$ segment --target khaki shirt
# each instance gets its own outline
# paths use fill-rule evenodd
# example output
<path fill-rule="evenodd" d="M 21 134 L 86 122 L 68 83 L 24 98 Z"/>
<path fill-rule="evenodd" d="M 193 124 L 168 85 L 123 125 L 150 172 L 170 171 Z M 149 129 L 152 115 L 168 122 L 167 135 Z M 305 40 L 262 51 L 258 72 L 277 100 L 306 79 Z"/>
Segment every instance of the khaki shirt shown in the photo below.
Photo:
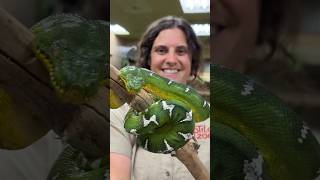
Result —
<path fill-rule="evenodd" d="M 177 158 L 173 157 L 169 154 L 162 154 L 152 153 L 147 151 L 142 148 L 137 146 L 135 142 L 136 140 L 134 136 L 126 132 L 123 127 L 124 123 L 124 117 L 130 107 L 126 104 L 121 107 L 117 109 L 110 111 L 110 126 L 111 124 L 110 133 L 110 152 L 122 154 L 129 157 L 132 161 L 132 180 L 148 180 L 152 179 L 163 180 L 192 180 L 194 179 L 191 174 L 184 165 Z M 204 164 L 209 173 L 210 171 L 210 119 L 208 119 L 200 123 L 196 123 L 195 132 L 195 137 L 200 145 L 199 153 L 199 158 Z"/>

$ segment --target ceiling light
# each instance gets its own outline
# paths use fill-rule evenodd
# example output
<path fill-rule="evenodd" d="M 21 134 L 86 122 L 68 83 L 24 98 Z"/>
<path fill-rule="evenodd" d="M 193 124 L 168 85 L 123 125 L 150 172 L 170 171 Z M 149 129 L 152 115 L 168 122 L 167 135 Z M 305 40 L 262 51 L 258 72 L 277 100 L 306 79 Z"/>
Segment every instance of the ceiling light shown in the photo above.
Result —
<path fill-rule="evenodd" d="M 193 24 L 191 25 L 197 36 L 210 36 L 210 25 L 208 24 Z"/>
<path fill-rule="evenodd" d="M 209 13 L 210 11 L 210 0 L 179 0 L 183 11 L 185 13 Z"/>
<path fill-rule="evenodd" d="M 124 28 L 118 24 L 111 24 L 110 27 L 110 31 L 117 35 L 129 35 L 130 33 Z"/>

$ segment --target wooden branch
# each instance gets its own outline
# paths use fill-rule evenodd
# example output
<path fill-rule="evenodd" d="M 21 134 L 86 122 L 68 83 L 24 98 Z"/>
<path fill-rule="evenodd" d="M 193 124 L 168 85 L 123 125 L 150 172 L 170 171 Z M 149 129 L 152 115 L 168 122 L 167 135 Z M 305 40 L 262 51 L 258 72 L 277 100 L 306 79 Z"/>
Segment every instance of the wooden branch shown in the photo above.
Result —
<path fill-rule="evenodd" d="M 209 180 L 209 174 L 202 162 L 200 160 L 197 154 L 197 149 L 194 145 L 194 142 L 189 141 L 186 145 L 176 151 L 176 156 L 187 168 L 196 180 Z M 133 108 L 140 111 L 144 111 L 148 106 L 154 102 L 152 98 L 147 92 L 143 90 L 134 98 L 131 97 L 132 95 L 128 94 L 126 90 L 125 92 L 125 87 L 124 83 L 120 80 L 119 76 L 119 72 L 114 66 L 110 65 L 110 81 L 113 83 L 119 85 L 115 87 L 111 86 L 110 88 L 117 92 L 119 96 L 124 97 L 122 102 L 127 102 Z"/>
<path fill-rule="evenodd" d="M 22 135 L 32 136 L 31 140 L 22 146 L 17 148 L 22 148 L 40 138 L 47 130 L 52 128 L 57 134 L 61 136 L 72 145 L 81 150 L 89 157 L 95 158 L 105 156 L 105 152 L 109 152 L 109 112 L 107 106 L 107 94 L 108 92 L 106 87 L 101 88 L 96 97 L 86 104 L 78 105 L 69 104 L 62 101 L 55 92 L 50 83 L 49 76 L 47 70 L 39 61 L 34 58 L 32 47 L 33 34 L 19 22 L 2 9 L 0 9 L 0 88 L 7 92 L 12 99 L 18 110 L 25 112 L 20 116 L 23 116 L 24 123 L 19 122 L 26 125 L 18 128 L 25 129 L 30 127 L 30 131 L 21 131 Z M 30 125 L 36 123 L 35 127 Z M 36 133 L 30 134 L 33 130 Z"/>
<path fill-rule="evenodd" d="M 187 144 L 176 152 L 176 157 L 186 166 L 189 171 L 193 176 L 196 180 L 209 180 L 209 173 L 204 165 L 200 160 L 198 157 L 197 152 L 197 145 L 193 142 L 189 141 Z"/>

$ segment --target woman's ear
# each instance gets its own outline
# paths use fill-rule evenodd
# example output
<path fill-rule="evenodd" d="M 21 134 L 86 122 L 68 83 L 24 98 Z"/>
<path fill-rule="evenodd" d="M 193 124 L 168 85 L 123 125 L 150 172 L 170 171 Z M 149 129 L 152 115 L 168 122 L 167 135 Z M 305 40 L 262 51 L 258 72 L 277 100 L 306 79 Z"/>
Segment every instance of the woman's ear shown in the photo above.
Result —
<path fill-rule="evenodd" d="M 196 70 L 191 70 L 191 71 L 188 81 L 192 81 L 196 79 L 197 75 L 198 74 L 194 71 Z"/>

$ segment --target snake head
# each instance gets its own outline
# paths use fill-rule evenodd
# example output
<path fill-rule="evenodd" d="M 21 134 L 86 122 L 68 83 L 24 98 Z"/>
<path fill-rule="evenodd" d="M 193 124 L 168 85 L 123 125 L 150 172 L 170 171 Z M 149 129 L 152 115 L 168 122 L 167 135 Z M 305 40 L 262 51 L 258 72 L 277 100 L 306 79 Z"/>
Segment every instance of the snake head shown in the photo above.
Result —
<path fill-rule="evenodd" d="M 74 103 L 84 102 L 97 93 L 98 89 L 106 83 L 106 72 L 105 67 L 108 62 L 109 46 L 109 26 L 107 22 L 99 21 L 90 21 L 75 15 L 62 14 L 60 15 L 51 16 L 41 21 L 32 28 L 33 33 L 35 34 L 34 47 L 37 59 L 39 59 L 44 63 L 48 70 L 51 78 L 51 83 L 63 100 Z"/>
<path fill-rule="evenodd" d="M 134 94 L 139 92 L 143 86 L 145 81 L 144 80 L 144 76 L 142 72 L 141 73 L 141 68 L 139 68 L 132 66 L 126 66 L 120 70 L 120 77 L 121 79 L 124 83 L 126 88 L 129 93 L 134 93 Z"/>

